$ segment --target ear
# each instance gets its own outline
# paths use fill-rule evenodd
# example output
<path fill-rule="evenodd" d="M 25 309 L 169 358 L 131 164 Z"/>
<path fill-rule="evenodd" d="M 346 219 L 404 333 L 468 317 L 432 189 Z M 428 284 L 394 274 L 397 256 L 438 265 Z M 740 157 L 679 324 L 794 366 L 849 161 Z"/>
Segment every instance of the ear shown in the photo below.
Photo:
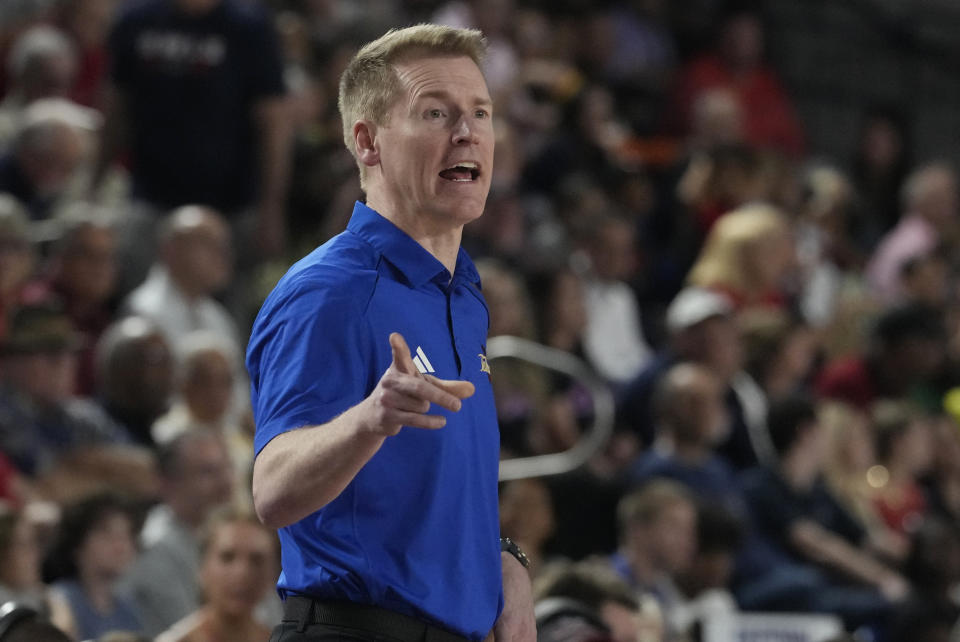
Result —
<path fill-rule="evenodd" d="M 380 162 L 379 151 L 376 141 L 377 125 L 367 120 L 358 120 L 353 127 L 353 132 L 355 147 L 355 152 L 358 160 L 366 166 L 371 167 L 376 165 Z"/>

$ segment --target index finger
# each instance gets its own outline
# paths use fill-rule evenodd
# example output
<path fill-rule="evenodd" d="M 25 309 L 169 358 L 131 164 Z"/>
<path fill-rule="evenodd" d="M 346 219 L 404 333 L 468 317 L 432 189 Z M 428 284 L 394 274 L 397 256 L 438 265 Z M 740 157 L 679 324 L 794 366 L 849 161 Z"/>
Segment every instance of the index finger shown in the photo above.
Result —
<path fill-rule="evenodd" d="M 393 363 L 401 373 L 420 376 L 420 373 L 413 361 L 410 350 L 403 336 L 399 332 L 394 332 L 389 335 L 389 340 L 392 353 Z"/>

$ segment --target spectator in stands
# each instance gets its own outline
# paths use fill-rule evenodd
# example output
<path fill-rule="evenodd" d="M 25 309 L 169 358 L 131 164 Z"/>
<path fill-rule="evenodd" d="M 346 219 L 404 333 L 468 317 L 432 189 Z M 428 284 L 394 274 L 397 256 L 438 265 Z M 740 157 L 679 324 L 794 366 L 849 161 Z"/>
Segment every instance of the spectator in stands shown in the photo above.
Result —
<path fill-rule="evenodd" d="M 805 320 L 815 327 L 822 327 L 833 321 L 838 311 L 846 304 L 843 288 L 852 281 L 856 283 L 862 281 L 861 270 L 865 257 L 850 232 L 855 209 L 855 194 L 848 178 L 836 168 L 819 164 L 806 172 L 803 178 L 803 199 L 796 231 L 796 246 L 800 283 L 798 306 Z"/>
<path fill-rule="evenodd" d="M 653 595 L 659 603 L 666 622 L 671 623 L 673 609 L 684 601 L 676 585 L 677 575 L 689 569 L 697 548 L 697 511 L 693 496 L 675 481 L 656 480 L 624 497 L 616 511 L 620 535 L 620 547 L 611 560 L 612 566 L 636 593 Z M 676 632 L 670 631 L 667 640 L 671 638 Z"/>
<path fill-rule="evenodd" d="M 875 404 L 872 414 L 872 426 L 875 436 L 878 463 L 884 470 L 877 469 L 875 483 L 877 487 L 874 502 L 877 512 L 887 527 L 902 536 L 909 537 L 920 526 L 928 511 L 927 500 L 918 480 L 930 471 L 933 459 L 933 441 L 930 424 L 916 408 L 902 402 L 888 402 Z"/>
<path fill-rule="evenodd" d="M 733 314 L 733 307 L 725 295 L 711 290 L 691 287 L 684 290 L 671 302 L 665 317 L 669 340 L 666 348 L 660 351 L 649 367 L 636 378 L 618 395 L 617 422 L 621 427 L 635 431 L 645 445 L 652 443 L 655 437 L 656 422 L 652 410 L 652 397 L 658 381 L 671 366 L 680 361 L 690 361 L 706 366 L 724 383 L 726 404 L 730 422 L 728 437 L 719 447 L 722 454 L 738 469 L 753 465 L 759 458 L 757 434 L 763 434 L 765 417 L 754 411 L 746 394 L 755 394 L 755 384 L 748 390 L 742 391 L 740 372 L 743 364 L 743 348 L 740 332 Z"/>
<path fill-rule="evenodd" d="M 89 154 L 93 140 L 92 134 L 99 126 L 99 114 L 65 100 L 52 98 L 34 102 L 26 108 L 13 137 L 9 150 L 0 156 L 0 192 L 8 192 L 26 206 L 33 220 L 46 219 L 52 217 L 59 200 L 66 192 L 72 181 L 76 180 Z"/>
<path fill-rule="evenodd" d="M 635 229 L 627 220 L 606 217 L 594 222 L 587 246 L 591 264 L 591 270 L 585 281 L 585 298 L 587 322 L 583 345 L 586 356 L 597 372 L 608 381 L 616 385 L 623 384 L 631 380 L 639 373 L 652 357 L 652 351 L 644 336 L 639 304 L 635 293 L 627 283 L 636 276 L 637 264 Z"/>
<path fill-rule="evenodd" d="M 651 449 L 643 452 L 629 472 L 633 484 L 640 485 L 657 478 L 668 478 L 681 483 L 699 498 L 723 506 L 744 517 L 746 510 L 734 472 L 729 464 L 714 452 L 715 446 L 723 439 L 728 428 L 728 418 L 724 400 L 724 386 L 715 374 L 705 366 L 688 362 L 682 362 L 670 368 L 657 384 L 653 402 L 657 427 L 657 437 Z"/>
<path fill-rule="evenodd" d="M 10 505 L 0 503 L 0 605 L 12 600 L 41 612 L 48 612 L 50 608 L 48 600 L 47 588 L 43 582 L 41 572 L 42 552 L 35 526 L 25 511 L 17 509 Z"/>
<path fill-rule="evenodd" d="M 124 578 L 123 587 L 135 600 L 142 614 L 143 632 L 151 637 L 159 634 L 196 609 L 201 601 L 198 580 L 201 556 L 200 545 L 200 530 L 214 510 L 230 501 L 235 489 L 226 445 L 219 435 L 209 432 L 185 432 L 160 448 L 158 458 L 161 481 L 162 503 L 152 508 L 147 517 L 141 535 L 142 553 Z"/>
<path fill-rule="evenodd" d="M 8 331 L 9 318 L 20 303 L 23 287 L 32 275 L 36 261 L 36 252 L 30 237 L 30 226 L 25 209 L 13 196 L 0 192 L 0 342 Z"/>
<path fill-rule="evenodd" d="M 97 375 L 100 401 L 114 420 L 125 428 L 137 442 L 147 445 L 152 445 L 151 429 L 154 423 L 168 408 L 174 384 L 174 359 L 171 347 L 160 328 L 145 318 L 133 316 L 118 320 L 105 331 L 97 348 Z"/>
<path fill-rule="evenodd" d="M 954 597 L 954 590 L 960 579 L 960 534 L 955 523 L 935 519 L 925 521 L 914 534 L 912 552 L 907 562 L 905 571 L 914 589 L 909 600 L 898 608 L 887 639 L 891 642 L 936 642 L 956 638 L 951 635 L 960 614 L 960 610 Z"/>
<path fill-rule="evenodd" d="M 36 479 L 60 467 L 66 485 L 83 486 L 83 481 L 104 480 L 119 472 L 122 460 L 134 468 L 126 471 L 134 476 L 128 482 L 142 489 L 144 480 L 136 481 L 136 475 L 149 476 L 149 467 L 143 465 L 142 454 L 127 447 L 130 436 L 93 402 L 71 397 L 75 378 L 76 352 L 81 340 L 66 315 L 51 306 L 22 306 L 14 316 L 9 334 L 0 345 L 0 448 L 24 475 Z M 111 460 L 115 466 L 105 466 Z"/>
<path fill-rule="evenodd" d="M 827 364 L 816 377 L 816 389 L 819 396 L 844 401 L 866 411 L 875 400 L 882 398 L 905 399 L 912 395 L 918 399 L 936 395 L 924 394 L 924 388 L 941 369 L 944 356 L 944 331 L 941 311 L 916 303 L 889 309 L 877 319 L 872 329 L 870 344 L 864 353 L 840 358 Z"/>
<path fill-rule="evenodd" d="M 39 25 L 26 30 L 14 41 L 7 54 L 6 65 L 8 73 L 8 85 L 6 94 L 0 104 L 0 149 L 4 148 L 11 142 L 28 105 L 37 100 L 48 98 L 66 98 L 76 75 L 77 59 L 74 49 L 66 36 L 58 29 L 45 25 Z"/>
<path fill-rule="evenodd" d="M 61 234 L 51 248 L 47 266 L 42 275 L 28 286 L 24 294 L 25 300 L 38 302 L 53 299 L 60 303 L 82 337 L 83 345 L 79 353 L 75 392 L 82 396 L 92 396 L 96 388 L 95 365 L 95 347 L 100 337 L 113 318 L 111 300 L 116 282 L 117 270 L 115 249 L 116 239 L 111 220 L 88 206 L 77 204 L 65 216 Z"/>
<path fill-rule="evenodd" d="M 538 297 L 536 309 L 540 313 L 538 318 L 540 327 L 538 335 L 544 344 L 583 358 L 583 342 L 587 324 L 585 285 L 582 278 L 571 269 L 560 269 L 546 277 L 546 282 L 536 281 L 531 289 L 532 293 Z"/>
<path fill-rule="evenodd" d="M 784 288 L 786 276 L 795 265 L 795 251 L 790 224 L 783 212 L 772 206 L 764 204 L 749 204 L 723 215 L 711 229 L 701 252 L 686 278 L 690 286 L 713 289 L 727 295 L 737 308 L 756 307 L 784 307 L 787 303 L 787 293 Z"/>
<path fill-rule="evenodd" d="M 769 428 L 779 459 L 776 467 L 761 467 L 749 472 L 743 482 L 753 521 L 760 533 L 798 562 L 829 570 L 850 582 L 856 582 L 872 587 L 875 593 L 849 587 L 831 597 L 836 601 L 831 610 L 842 613 L 849 618 L 877 617 L 886 611 L 890 600 L 902 600 L 909 588 L 904 578 L 879 562 L 860 548 L 864 543 L 866 533 L 856 520 L 845 511 L 828 491 L 821 478 L 826 440 L 813 403 L 804 397 L 791 397 L 774 403 L 770 410 Z"/>
<path fill-rule="evenodd" d="M 170 346 L 177 346 L 191 332 L 205 329 L 240 347 L 236 325 L 225 308 L 212 295 L 223 290 L 231 278 L 231 233 L 225 219 L 212 209 L 198 206 L 184 206 L 174 211 L 163 223 L 159 238 L 160 246 L 159 260 L 152 266 L 147 280 L 131 293 L 124 304 L 125 311 L 153 320 L 162 331 Z"/>
<path fill-rule="evenodd" d="M 958 208 L 960 204 L 956 173 L 949 165 L 938 162 L 925 165 L 910 174 L 904 185 L 901 199 L 903 212 L 896 227 L 881 239 L 874 252 L 867 267 L 867 278 L 875 294 L 888 304 L 901 301 L 902 293 L 899 286 L 899 280 L 904 264 L 914 257 L 931 252 L 941 243 L 947 248 L 957 247 L 958 235 Z"/>
<path fill-rule="evenodd" d="M 895 107 L 878 106 L 868 108 L 863 118 L 854 152 L 850 173 L 862 205 L 858 216 L 852 223 L 854 236 L 862 249 L 873 248 L 879 238 L 895 226 L 900 216 L 900 200 L 902 187 L 912 166 L 911 159 L 912 144 L 907 116 Z"/>
<path fill-rule="evenodd" d="M 951 294 L 951 279 L 949 258 L 942 248 L 938 247 L 930 251 L 916 254 L 904 261 L 900 268 L 898 283 L 898 289 L 901 294 L 901 300 L 905 303 L 918 303 L 942 309 L 948 305 Z"/>
<path fill-rule="evenodd" d="M 686 598 L 686 602 L 673 613 L 673 628 L 693 634 L 697 625 L 701 627 L 710 619 L 737 611 L 737 605 L 729 590 L 732 583 L 736 557 L 744 541 L 744 526 L 743 521 L 722 507 L 701 502 L 697 516 L 697 551 L 689 568 L 677 576 L 678 588 Z"/>
<path fill-rule="evenodd" d="M 500 517 L 501 533 L 515 541 L 522 549 L 530 562 L 528 569 L 532 578 L 536 577 L 543 565 L 545 554 L 544 549 L 545 545 L 553 534 L 555 526 L 554 509 L 548 486 L 541 479 L 532 478 L 508 481 L 500 487 Z"/>
<path fill-rule="evenodd" d="M 897 564 L 902 563 L 909 552 L 910 545 L 909 538 L 896 532 L 887 526 L 879 513 L 875 498 L 877 488 L 889 474 L 877 467 L 875 434 L 867 414 L 845 403 L 828 401 L 819 403 L 818 413 L 827 432 L 828 445 L 827 456 L 824 466 L 824 480 L 830 492 L 848 513 L 856 519 L 867 532 L 869 549 L 882 558 Z"/>
<path fill-rule="evenodd" d="M 116 0 L 68 0 L 57 7 L 56 21 L 70 38 L 77 53 L 78 69 L 70 91 L 71 98 L 79 104 L 98 109 L 103 106 L 107 68 L 107 39 L 109 28 L 119 4 Z"/>
<path fill-rule="evenodd" d="M 284 243 L 283 203 L 289 166 L 288 154 L 290 135 L 280 53 L 272 23 L 262 8 L 233 0 L 151 0 L 122 8 L 109 36 L 110 77 L 111 83 L 97 173 L 101 175 L 128 142 L 134 194 L 154 211 L 138 226 L 143 238 L 130 240 L 145 251 L 147 264 L 152 260 L 152 230 L 161 212 L 196 202 L 215 208 L 236 221 L 252 209 L 257 231 L 251 241 L 268 256 L 281 250 Z M 186 109 L 191 118 L 177 116 Z"/>
<path fill-rule="evenodd" d="M 745 372 L 753 378 L 762 390 L 768 401 L 801 392 L 808 383 L 817 354 L 817 337 L 811 328 L 802 321 L 792 317 L 786 311 L 759 309 L 745 312 L 739 319 L 745 348 Z"/>
<path fill-rule="evenodd" d="M 177 392 L 169 411 L 155 422 L 151 432 L 154 442 L 159 445 L 169 443 L 183 433 L 190 431 L 210 431 L 222 436 L 228 446 L 238 482 L 245 487 L 250 475 L 253 457 L 252 431 L 244 425 L 236 395 L 236 384 L 239 377 L 240 361 L 234 346 L 229 341 L 208 331 L 197 331 L 186 336 L 179 346 L 177 363 Z"/>
<path fill-rule="evenodd" d="M 56 622 L 62 629 L 72 632 L 77 639 L 86 640 L 113 630 L 140 631 L 143 624 L 135 602 L 117 591 L 117 582 L 136 556 L 135 534 L 137 525 L 132 511 L 126 501 L 113 494 L 106 493 L 91 496 L 66 507 L 57 537 L 47 562 L 47 575 L 55 580 L 51 589 L 68 603 L 72 622 L 68 623 Z"/>
<path fill-rule="evenodd" d="M 578 435 L 572 421 L 555 427 L 546 422 L 535 426 L 546 418 L 544 414 L 549 403 L 550 383 L 543 370 L 537 366 L 509 358 L 492 364 L 498 375 L 492 379 L 501 434 L 501 446 L 506 451 L 521 454 L 557 452 L 569 448 L 571 440 L 575 441 Z M 484 287 L 484 295 L 490 314 L 489 337 L 508 335 L 530 340 L 535 340 L 535 317 L 529 294 L 519 274 L 493 259 L 478 262 L 477 269 Z"/>
<path fill-rule="evenodd" d="M 796 157 L 804 152 L 804 137 L 793 107 L 775 71 L 764 62 L 764 29 L 759 15 L 754 11 L 742 8 L 729 13 L 722 21 L 718 43 L 714 50 L 690 62 L 681 72 L 673 100 L 669 119 L 682 135 L 688 131 L 692 106 L 703 92 L 718 87 L 728 88 L 737 93 L 744 110 L 747 142 L 761 148 L 770 148 Z"/>
<path fill-rule="evenodd" d="M 718 145 L 695 154 L 690 160 L 676 186 L 676 195 L 679 200 L 678 206 L 684 207 L 684 216 L 690 219 L 695 241 L 701 243 L 719 219 L 729 212 L 755 201 L 764 200 L 769 197 L 762 155 L 751 147 L 737 143 Z"/>
<path fill-rule="evenodd" d="M 225 639 L 234 642 L 261 642 L 269 637 L 271 631 L 253 617 L 254 608 L 267 592 L 278 570 L 278 542 L 275 533 L 263 525 L 253 514 L 236 511 L 225 511 L 213 516 L 206 526 L 201 545 L 201 561 L 199 579 L 204 601 L 200 609 L 186 617 L 157 638 L 158 642 L 218 642 Z"/>
<path fill-rule="evenodd" d="M 538 640 L 542 642 L 558 642 L 566 640 L 605 642 L 633 642 L 663 639 L 663 623 L 655 608 L 652 613 L 641 610 L 641 601 L 629 585 L 613 571 L 596 561 L 584 561 L 575 563 L 559 562 L 550 565 L 534 587 L 536 601 L 535 612 L 537 619 Z"/>

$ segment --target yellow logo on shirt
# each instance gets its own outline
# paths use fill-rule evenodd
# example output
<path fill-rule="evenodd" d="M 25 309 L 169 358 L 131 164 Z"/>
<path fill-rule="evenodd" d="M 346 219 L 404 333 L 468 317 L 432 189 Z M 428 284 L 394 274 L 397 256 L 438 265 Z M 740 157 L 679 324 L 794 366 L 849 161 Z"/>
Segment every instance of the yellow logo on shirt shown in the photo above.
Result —
<path fill-rule="evenodd" d="M 491 371 L 486 355 L 482 353 L 478 354 L 481 362 L 480 371 L 486 373 L 491 376 Z"/>

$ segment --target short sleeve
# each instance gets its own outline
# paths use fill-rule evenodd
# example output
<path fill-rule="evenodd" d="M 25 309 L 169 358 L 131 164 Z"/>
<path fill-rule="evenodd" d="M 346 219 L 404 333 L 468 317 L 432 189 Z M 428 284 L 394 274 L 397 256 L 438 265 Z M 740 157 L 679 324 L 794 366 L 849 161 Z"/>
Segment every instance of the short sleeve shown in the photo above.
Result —
<path fill-rule="evenodd" d="M 256 422 L 255 449 L 257 455 L 268 442 L 281 433 L 300 427 L 325 423 L 364 399 L 378 380 L 368 325 L 363 318 L 364 304 L 357 289 L 322 278 L 283 284 L 268 298 L 255 323 L 248 349 L 247 364 L 251 382 L 251 398 Z"/>

